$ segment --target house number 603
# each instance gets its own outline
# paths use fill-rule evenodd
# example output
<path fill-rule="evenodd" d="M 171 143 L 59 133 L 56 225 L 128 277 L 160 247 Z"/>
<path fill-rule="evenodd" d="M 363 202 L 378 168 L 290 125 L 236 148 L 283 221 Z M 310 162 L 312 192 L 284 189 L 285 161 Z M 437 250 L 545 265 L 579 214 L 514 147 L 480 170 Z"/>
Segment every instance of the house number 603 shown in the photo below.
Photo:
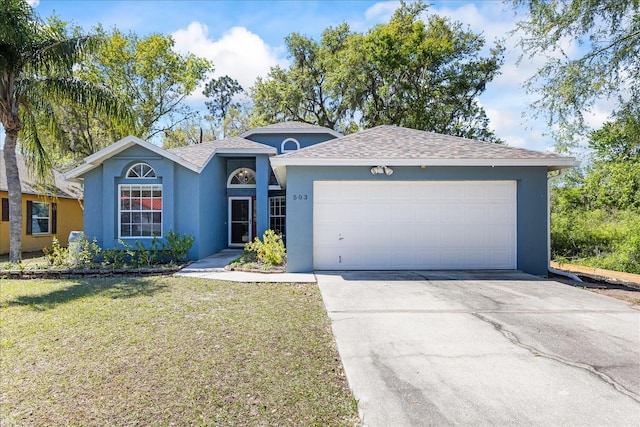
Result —
<path fill-rule="evenodd" d="M 308 195 L 306 194 L 299 194 L 297 195 L 293 195 L 293 200 L 306 200 L 308 199 Z"/>

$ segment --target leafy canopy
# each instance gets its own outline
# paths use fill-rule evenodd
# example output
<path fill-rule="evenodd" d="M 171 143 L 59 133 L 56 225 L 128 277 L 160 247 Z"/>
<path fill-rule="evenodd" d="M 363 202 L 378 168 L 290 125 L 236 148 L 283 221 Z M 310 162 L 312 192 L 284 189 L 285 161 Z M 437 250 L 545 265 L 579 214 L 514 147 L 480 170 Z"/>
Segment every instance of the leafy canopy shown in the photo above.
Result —
<path fill-rule="evenodd" d="M 292 64 L 287 68 L 273 67 L 265 79 L 259 78 L 251 92 L 254 105 L 253 123 L 257 125 L 285 120 L 298 120 L 332 128 L 346 133 L 383 124 L 390 124 L 485 140 L 498 141 L 489 127 L 488 118 L 476 99 L 498 73 L 503 61 L 503 49 L 498 43 L 486 57 L 481 56 L 485 41 L 482 37 L 445 18 L 430 15 L 424 23 L 421 17 L 427 6 L 420 2 L 402 3 L 388 23 L 378 25 L 365 33 L 352 32 L 347 24 L 325 29 L 320 42 L 296 33 L 288 36 L 285 41 Z"/>
<path fill-rule="evenodd" d="M 5 140 L 3 152 L 9 199 L 10 260 L 17 263 L 21 257 L 22 199 L 19 170 L 17 164 L 16 153 L 18 142 L 27 164 L 44 182 L 47 178 L 51 163 L 47 147 L 64 141 L 63 121 L 57 107 L 61 103 L 72 105 L 84 105 L 109 117 L 124 125 L 133 121 L 130 111 L 112 95 L 107 87 L 81 79 L 74 75 L 74 70 L 86 54 L 96 47 L 99 37 L 81 35 L 67 36 L 58 20 L 52 19 L 44 24 L 24 0 L 0 0 L 0 119 L 5 132 Z M 40 137 L 46 133 L 48 145 Z"/>
<path fill-rule="evenodd" d="M 205 86 L 203 93 L 209 100 L 205 102 L 210 114 L 205 118 L 212 122 L 214 127 L 218 130 L 218 134 L 223 138 L 238 135 L 248 129 L 248 107 L 246 102 L 245 91 L 238 81 L 226 75 L 218 78 L 212 78 Z"/>
<path fill-rule="evenodd" d="M 558 126 L 557 134 L 561 147 L 575 143 L 576 136 L 587 135 L 589 130 L 583 115 L 600 99 L 608 99 L 615 102 L 614 116 L 640 104 L 640 3 L 636 0 L 509 0 L 516 8 L 523 7 L 529 14 L 517 24 L 517 29 L 525 34 L 519 39 L 524 56 L 546 55 L 546 62 L 527 83 L 527 88 L 540 97 L 533 104 L 533 109 L 546 117 L 550 126 Z M 565 47 L 571 42 L 579 48 L 573 55 Z"/>
<path fill-rule="evenodd" d="M 62 155 L 71 152 L 77 158 L 88 156 L 130 133 L 148 140 L 158 139 L 181 123 L 192 121 L 198 115 L 184 103 L 184 99 L 193 92 L 213 68 L 209 61 L 191 54 L 182 55 L 173 50 L 174 42 L 171 36 L 158 34 L 141 37 L 132 32 L 126 34 L 117 29 L 109 31 L 97 26 L 96 32 L 104 42 L 75 71 L 75 76 L 80 79 L 108 87 L 133 110 L 136 121 L 126 126 L 115 123 L 106 116 L 88 108 L 74 104 L 60 105 L 70 124 L 65 128 L 69 143 L 58 148 Z"/>
<path fill-rule="evenodd" d="M 570 171 L 565 179 L 555 186 L 552 196 L 552 213 L 551 224 L 552 250 L 555 257 L 569 259 L 581 264 L 622 271 L 640 273 L 640 114 L 630 113 L 606 124 L 600 129 L 591 133 L 588 146 L 593 150 L 590 163 L 582 170 Z"/>

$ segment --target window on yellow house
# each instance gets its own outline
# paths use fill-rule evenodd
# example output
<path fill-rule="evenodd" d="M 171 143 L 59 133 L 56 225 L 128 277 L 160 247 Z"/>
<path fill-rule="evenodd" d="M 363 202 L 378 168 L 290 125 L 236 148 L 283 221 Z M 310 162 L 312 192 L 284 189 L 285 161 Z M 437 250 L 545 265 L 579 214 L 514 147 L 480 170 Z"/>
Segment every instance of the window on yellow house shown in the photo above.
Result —
<path fill-rule="evenodd" d="M 58 231 L 56 229 L 57 215 L 57 204 L 37 201 L 27 201 L 26 223 L 27 235 L 54 234 Z"/>

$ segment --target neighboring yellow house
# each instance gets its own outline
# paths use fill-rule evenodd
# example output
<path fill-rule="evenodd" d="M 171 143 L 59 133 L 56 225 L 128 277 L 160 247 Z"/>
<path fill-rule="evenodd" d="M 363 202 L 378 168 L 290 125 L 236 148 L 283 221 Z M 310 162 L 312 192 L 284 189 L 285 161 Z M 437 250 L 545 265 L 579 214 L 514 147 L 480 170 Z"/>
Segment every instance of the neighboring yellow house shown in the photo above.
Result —
<path fill-rule="evenodd" d="M 62 246 L 67 246 L 69 233 L 73 231 L 81 231 L 83 227 L 83 209 L 82 205 L 83 191 L 82 186 L 76 183 L 65 181 L 63 175 L 57 171 L 53 172 L 55 182 L 52 191 L 38 192 L 35 180 L 29 172 L 22 157 L 18 155 L 17 157 L 22 189 L 22 209 L 23 215 L 22 238 L 22 252 L 28 252 L 41 251 L 43 247 L 51 245 L 55 235 Z M 0 228 L 0 254 L 7 254 L 9 250 L 9 217 L 7 183 L 3 152 L 0 149 L 0 197 L 1 205 Z"/>

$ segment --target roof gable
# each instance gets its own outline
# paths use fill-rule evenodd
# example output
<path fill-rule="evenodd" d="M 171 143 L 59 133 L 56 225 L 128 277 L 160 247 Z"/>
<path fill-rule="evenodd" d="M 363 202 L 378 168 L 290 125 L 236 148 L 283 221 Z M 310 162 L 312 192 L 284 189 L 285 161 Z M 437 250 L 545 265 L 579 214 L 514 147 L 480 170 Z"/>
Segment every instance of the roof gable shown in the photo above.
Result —
<path fill-rule="evenodd" d="M 75 180 L 80 179 L 82 175 L 99 166 L 106 160 L 131 147 L 137 145 L 179 164 L 195 172 L 200 172 L 200 168 L 196 165 L 156 145 L 143 140 L 134 136 L 130 135 L 89 156 L 84 159 L 84 163 L 65 174 L 65 179 Z"/>
<path fill-rule="evenodd" d="M 258 134 L 285 134 L 292 133 L 303 134 L 307 133 L 328 134 L 337 138 L 343 135 L 333 130 L 333 129 L 298 121 L 286 121 L 270 125 L 249 130 L 240 135 L 243 138 Z"/>

